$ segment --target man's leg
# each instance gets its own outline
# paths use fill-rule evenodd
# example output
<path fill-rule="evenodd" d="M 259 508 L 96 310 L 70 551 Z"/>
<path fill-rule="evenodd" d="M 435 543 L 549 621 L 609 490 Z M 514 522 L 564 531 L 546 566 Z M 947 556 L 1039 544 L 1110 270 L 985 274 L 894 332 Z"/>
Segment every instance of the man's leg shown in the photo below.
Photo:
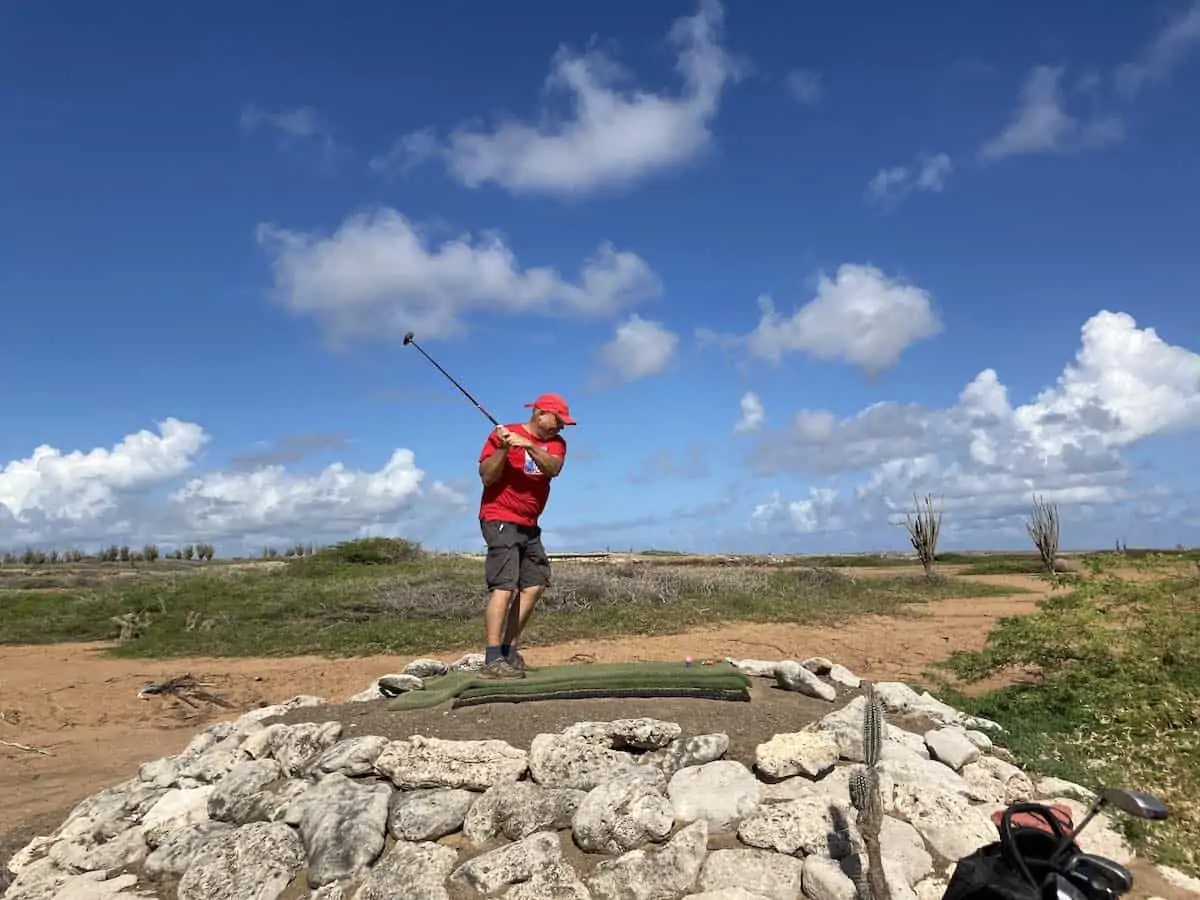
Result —
<path fill-rule="evenodd" d="M 512 602 L 515 591 L 494 588 L 490 593 L 485 609 L 485 662 L 491 662 L 502 654 L 502 645 L 508 643 L 507 633 L 510 609 L 516 609 L 518 605 Z"/>
<path fill-rule="evenodd" d="M 519 593 L 517 602 L 513 602 L 509 608 L 502 645 L 503 653 L 519 666 L 524 665 L 517 648 L 517 643 L 538 601 L 550 583 L 551 569 L 550 562 L 540 538 L 540 529 L 536 529 L 524 545 L 520 560 L 519 575 Z"/>
<path fill-rule="evenodd" d="M 502 640 L 502 648 L 516 649 L 516 645 L 534 608 L 545 589 L 544 584 L 521 588 L 518 601 L 507 606 L 507 614 L 504 620 L 504 628 Z"/>
<path fill-rule="evenodd" d="M 503 660 L 501 646 L 509 606 L 518 606 L 513 600 L 519 587 L 521 554 L 520 549 L 521 536 L 513 523 L 486 521 L 481 523 L 481 530 L 488 547 L 485 563 L 485 577 L 489 595 L 485 610 L 485 667 Z"/>

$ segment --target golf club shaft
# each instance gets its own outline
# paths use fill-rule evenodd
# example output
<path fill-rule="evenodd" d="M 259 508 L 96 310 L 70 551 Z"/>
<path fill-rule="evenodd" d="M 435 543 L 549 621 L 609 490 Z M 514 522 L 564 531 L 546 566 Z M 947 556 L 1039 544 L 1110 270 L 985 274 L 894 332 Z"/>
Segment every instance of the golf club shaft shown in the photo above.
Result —
<path fill-rule="evenodd" d="M 416 343 L 411 337 L 408 341 L 413 346 L 436 368 L 453 384 L 457 387 L 468 400 L 495 426 L 499 427 L 499 423 L 475 398 Z"/>

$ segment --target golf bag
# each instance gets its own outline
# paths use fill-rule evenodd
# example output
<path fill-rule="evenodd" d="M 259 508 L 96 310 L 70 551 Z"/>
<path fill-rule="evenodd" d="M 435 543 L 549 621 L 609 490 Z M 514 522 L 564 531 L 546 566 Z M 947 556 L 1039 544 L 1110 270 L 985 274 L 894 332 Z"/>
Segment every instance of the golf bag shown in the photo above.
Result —
<path fill-rule="evenodd" d="M 1018 803 L 997 812 L 992 817 L 1000 832 L 999 839 L 959 860 L 942 900 L 1041 900 L 1045 895 L 1043 886 L 1055 870 L 1050 861 L 1073 827 L 1070 809 L 1061 805 L 1048 806 L 1032 803 Z M 1059 858 L 1079 851 L 1074 841 L 1069 841 Z M 1055 897 L 1051 889 L 1048 896 Z"/>

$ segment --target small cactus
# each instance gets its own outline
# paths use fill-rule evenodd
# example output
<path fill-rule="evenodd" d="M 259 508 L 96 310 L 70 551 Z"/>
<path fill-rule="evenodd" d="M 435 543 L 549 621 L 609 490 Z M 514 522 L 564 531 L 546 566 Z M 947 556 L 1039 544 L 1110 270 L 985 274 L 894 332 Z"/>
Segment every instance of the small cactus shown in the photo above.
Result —
<path fill-rule="evenodd" d="M 882 757 L 883 738 L 886 727 L 886 720 L 885 711 L 881 700 L 875 692 L 872 684 L 868 683 L 866 694 L 866 707 L 864 716 L 863 741 L 864 760 L 867 766 L 873 769 Z"/>
<path fill-rule="evenodd" d="M 860 826 L 864 819 L 871 821 L 882 814 L 878 775 L 876 771 L 863 767 L 852 774 L 849 783 L 849 787 L 852 804 L 859 813 Z"/>
<path fill-rule="evenodd" d="M 856 810 L 862 811 L 866 809 L 870 801 L 869 790 L 869 784 L 865 769 L 859 769 L 850 775 L 849 784 L 849 789 L 851 801 Z"/>
<path fill-rule="evenodd" d="M 867 682 L 862 740 L 865 765 L 852 772 L 849 782 L 850 800 L 858 813 L 857 826 L 867 853 L 868 870 L 865 878 L 859 873 L 855 880 L 859 900 L 888 900 L 889 896 L 883 872 L 880 836 L 883 813 L 877 766 L 882 756 L 883 737 L 886 727 L 885 709 L 872 684 Z"/>

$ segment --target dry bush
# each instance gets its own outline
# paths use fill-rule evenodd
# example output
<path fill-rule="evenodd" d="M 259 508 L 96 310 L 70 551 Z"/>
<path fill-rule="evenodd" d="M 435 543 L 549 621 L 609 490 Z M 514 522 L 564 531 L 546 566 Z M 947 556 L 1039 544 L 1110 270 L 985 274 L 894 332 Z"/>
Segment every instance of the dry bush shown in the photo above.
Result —
<path fill-rule="evenodd" d="M 150 616 L 146 611 L 140 612 L 130 612 L 117 616 L 111 617 L 110 621 L 119 627 L 118 640 L 122 642 L 135 640 L 141 637 L 153 622 Z"/>
<path fill-rule="evenodd" d="M 1048 574 L 1053 575 L 1056 571 L 1056 562 L 1059 549 L 1059 519 L 1056 504 L 1046 503 L 1041 497 L 1034 497 L 1032 517 L 1027 523 L 1027 530 L 1040 555 L 1042 563 Z"/>
<path fill-rule="evenodd" d="M 752 590 L 758 580 L 765 584 L 764 574 L 725 568 L 703 570 L 690 567 L 648 566 L 633 564 L 613 566 L 584 565 L 560 566 L 555 578 L 555 586 L 546 594 L 548 609 L 583 609 L 631 603 L 667 604 L 685 597 L 703 598 Z"/>
<path fill-rule="evenodd" d="M 935 511 L 931 494 L 925 496 L 923 511 L 914 493 L 915 516 L 906 513 L 906 528 L 912 545 L 916 551 L 927 576 L 933 575 L 941 523 L 941 511 Z"/>
<path fill-rule="evenodd" d="M 675 568 L 660 565 L 622 564 L 618 565 L 560 562 L 555 564 L 552 584 L 543 595 L 538 607 L 544 612 L 575 612 L 592 609 L 643 605 L 664 605 L 690 598 L 701 599 L 761 592 L 769 588 L 769 574 L 760 570 L 728 568 L 699 569 L 686 566 Z M 478 616 L 488 593 L 473 577 L 468 581 L 447 577 L 445 570 L 432 569 L 426 574 L 400 576 L 380 583 L 370 600 L 347 611 L 353 616 L 367 617 L 377 609 L 407 618 L 472 618 Z"/>

